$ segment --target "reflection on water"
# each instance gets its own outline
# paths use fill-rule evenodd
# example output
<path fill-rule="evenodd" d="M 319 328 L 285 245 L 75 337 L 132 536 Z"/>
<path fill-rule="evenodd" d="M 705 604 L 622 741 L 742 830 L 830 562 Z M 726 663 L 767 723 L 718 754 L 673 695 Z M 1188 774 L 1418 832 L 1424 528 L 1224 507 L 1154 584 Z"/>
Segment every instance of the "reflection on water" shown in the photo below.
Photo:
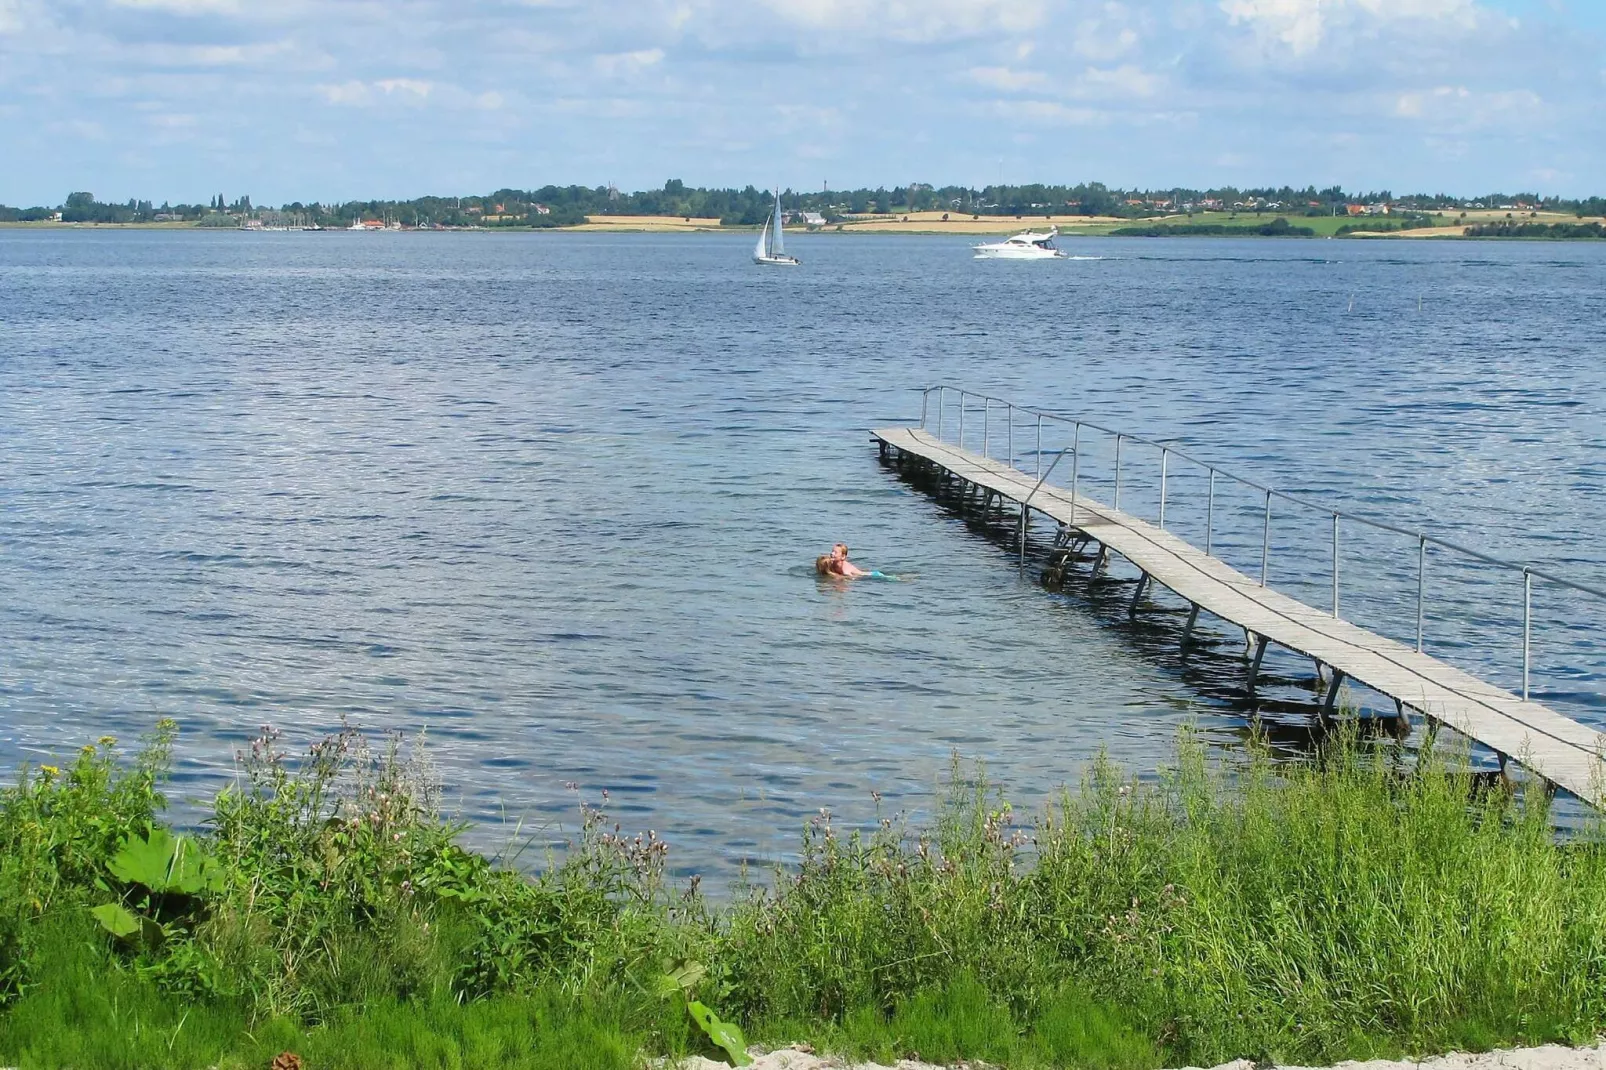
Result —
<path fill-rule="evenodd" d="M 924 809 L 953 752 L 985 759 L 993 777 L 1030 806 L 1103 749 L 1138 770 L 1154 770 L 1186 721 L 1229 743 L 1247 721 L 1229 634 L 1182 658 L 1167 614 L 1126 615 L 1129 587 L 1051 592 L 1016 571 L 1008 542 L 876 465 L 864 428 L 919 418 L 919 384 L 944 378 L 1164 439 L 1297 492 L 1454 530 L 1461 541 L 1602 579 L 1602 527 L 1599 311 L 1606 257 L 1598 246 L 1347 243 L 1195 241 L 1075 240 L 1081 260 L 1042 264 L 973 262 L 962 239 L 802 237 L 806 269 L 784 275 L 751 269 L 741 236 L 211 234 L 12 232 L 0 233 L 0 548 L 0 755 L 13 760 L 66 750 L 104 732 L 133 737 L 164 713 L 182 722 L 180 794 L 206 795 L 230 774 L 230 752 L 269 721 L 306 740 L 347 720 L 374 728 L 427 729 L 452 798 L 497 841 L 503 820 L 556 826 L 573 815 L 566 781 L 609 791 L 619 819 L 668 834 L 684 867 L 723 872 L 791 850 L 801 818 L 823 804 L 862 820 L 877 789 L 893 808 Z M 1521 588 L 1436 559 L 1431 645 L 1511 687 Z M 1600 724 L 1598 611 L 1548 591 L 1536 600 L 1536 694 Z M 1345 613 L 1389 632 L 1414 627 L 1414 550 L 1346 531 Z M 1274 529 L 1278 584 L 1323 606 L 1330 520 L 1287 516 Z M 810 563 L 839 538 L 863 565 L 914 577 L 906 583 L 820 584 Z M 1222 554 L 1259 556 L 1258 506 L 1223 497 L 1215 519 Z M 1297 722 L 1311 667 L 1268 660 L 1268 701 Z M 1173 471 L 1167 526 L 1200 524 L 1202 487 Z M 1123 504 L 1139 513 L 1158 483 L 1137 454 L 1125 458 Z"/>

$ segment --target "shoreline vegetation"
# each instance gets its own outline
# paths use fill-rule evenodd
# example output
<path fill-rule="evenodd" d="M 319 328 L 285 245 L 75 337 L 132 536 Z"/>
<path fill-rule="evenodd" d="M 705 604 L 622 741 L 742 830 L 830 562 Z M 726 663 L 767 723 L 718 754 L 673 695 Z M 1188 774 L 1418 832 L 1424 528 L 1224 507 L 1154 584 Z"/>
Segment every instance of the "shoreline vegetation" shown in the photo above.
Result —
<path fill-rule="evenodd" d="M 268 231 L 307 230 L 384 231 L 392 230 L 725 232 L 762 227 L 777 202 L 790 228 L 819 233 L 932 233 L 987 236 L 1058 227 L 1064 235 L 1290 237 L 1481 237 L 1536 239 L 1599 239 L 1590 226 L 1606 223 L 1606 197 L 1564 198 L 1528 193 L 1491 193 L 1476 197 L 1315 188 L 1117 189 L 1100 183 L 995 185 L 978 188 L 913 183 L 899 188 L 805 191 L 691 187 L 673 178 L 660 189 L 625 192 L 615 187 L 554 186 L 463 196 L 424 196 L 409 200 L 295 201 L 275 208 L 217 194 L 206 203 L 107 202 L 86 191 L 71 192 L 59 206 L 0 207 L 0 226 L 141 227 Z"/>
<path fill-rule="evenodd" d="M 237 757 L 237 780 L 216 796 L 197 832 L 165 825 L 161 790 L 176 726 L 163 721 L 130 759 L 106 736 L 60 765 L 25 766 L 0 797 L 0 1063 L 32 1067 L 253 1068 L 288 1050 L 312 1068 L 503 1067 L 623 1068 L 699 1052 L 739 1064 L 749 1041 L 771 1049 L 800 1041 L 844 1056 L 1115 1070 L 1215 1064 L 1238 1058 L 1292 1064 L 1543 1042 L 1588 1043 L 1606 1029 L 1606 847 L 1598 826 L 1557 836 L 1544 792 L 1494 789 L 1464 770 L 1464 754 L 1337 735 L 1302 764 L 1275 764 L 1261 741 L 1222 756 L 1183 733 L 1172 765 L 1152 779 L 1134 779 L 1104 760 L 1028 821 L 981 774 L 955 761 L 945 804 L 929 830 L 887 816 L 868 829 L 842 829 L 825 809 L 804 826 L 798 859 L 716 898 L 670 876 L 670 847 L 654 832 L 637 835 L 586 803 L 567 849 L 540 860 L 470 851 L 445 815 L 424 744 L 345 731 L 290 757 L 270 730 Z"/>
<path fill-rule="evenodd" d="M 1606 240 L 1606 217 L 1590 219 L 1541 212 L 1518 218 L 1499 212 L 1477 212 L 1444 219 L 1316 217 L 1215 213 L 1163 217 L 1139 222 L 1113 217 L 943 217 L 943 213 L 917 213 L 905 216 L 845 217 L 833 225 L 791 228 L 798 232 L 825 234 L 947 235 L 982 238 L 1056 226 L 1063 238 L 1090 237 L 1250 237 L 1300 238 L 1567 241 Z M 477 233 L 743 233 L 757 230 L 757 226 L 722 224 L 718 219 L 612 215 L 585 217 L 583 222 L 556 227 L 509 225 L 438 228 L 390 227 L 399 232 L 444 230 Z M 217 227 L 191 222 L 68 222 L 48 221 L 0 221 L 0 229 L 124 230 L 242 230 L 303 229 L 241 226 Z"/>

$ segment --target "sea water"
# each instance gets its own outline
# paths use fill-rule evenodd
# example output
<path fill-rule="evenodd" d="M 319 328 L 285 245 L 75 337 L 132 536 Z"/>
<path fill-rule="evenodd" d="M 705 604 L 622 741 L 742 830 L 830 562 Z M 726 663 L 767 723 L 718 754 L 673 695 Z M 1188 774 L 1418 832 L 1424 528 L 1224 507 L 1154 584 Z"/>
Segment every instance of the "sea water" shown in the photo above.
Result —
<path fill-rule="evenodd" d="M 1144 775 L 1166 763 L 1183 724 L 1232 747 L 1247 725 L 1236 638 L 1215 625 L 1210 657 L 1180 658 L 1178 607 L 1163 598 L 1128 621 L 1129 587 L 1052 593 L 1018 570 L 1009 537 L 943 506 L 877 462 L 866 428 L 920 421 L 925 383 L 949 382 L 1160 441 L 1265 484 L 1604 586 L 1602 467 L 1606 244 L 1064 238 L 1076 261 L 973 261 L 961 237 L 796 236 L 799 270 L 754 267 L 743 235 L 397 234 L 0 230 L 0 760 L 49 760 L 105 733 L 131 741 L 164 715 L 180 722 L 174 795 L 182 808 L 228 782 L 235 750 L 270 723 L 293 751 L 347 722 L 373 730 L 425 731 L 449 802 L 485 838 L 566 836 L 581 796 L 671 840 L 677 870 L 723 874 L 787 855 L 806 816 L 825 806 L 859 822 L 881 811 L 926 814 L 953 756 L 985 762 L 989 777 L 1029 808 L 1104 753 Z M 1167 527 L 1213 548 L 1257 578 L 1265 539 L 1273 585 L 1329 610 L 1332 518 L 1277 502 L 1268 536 L 1259 492 L 1221 479 L 1213 506 L 1202 470 L 1168 459 Z M 1432 550 L 1424 583 L 1427 649 L 1513 689 L 1521 687 L 1522 577 Z M 1537 584 L 1532 623 L 1533 694 L 1571 716 L 1602 726 L 1601 602 Z M 1405 642 L 1415 641 L 1418 543 L 1347 522 L 1340 528 L 1342 613 Z M 1072 443 L 1069 428 L 970 399 L 965 443 L 1035 471 Z M 1124 442 L 1122 507 L 1157 520 L 1158 455 Z M 909 577 L 902 583 L 834 584 L 814 577 L 812 559 L 842 539 L 860 564 Z M 1113 492 L 1113 442 L 1090 431 L 1078 479 L 1107 501 Z M 1272 657 L 1273 693 L 1309 703 L 1311 666 Z M 959 396 L 947 393 L 943 433 L 957 437 Z"/>

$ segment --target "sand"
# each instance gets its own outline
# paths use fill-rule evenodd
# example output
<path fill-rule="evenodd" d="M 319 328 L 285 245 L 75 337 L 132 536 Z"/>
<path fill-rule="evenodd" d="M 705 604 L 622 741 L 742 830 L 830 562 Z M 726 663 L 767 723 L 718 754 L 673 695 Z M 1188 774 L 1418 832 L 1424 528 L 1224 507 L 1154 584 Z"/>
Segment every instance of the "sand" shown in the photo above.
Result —
<path fill-rule="evenodd" d="M 1599 1046 L 1575 1049 L 1554 1045 L 1540 1047 L 1492 1051 L 1480 1054 L 1449 1054 L 1421 1060 L 1377 1060 L 1339 1063 L 1334 1070 L 1606 1070 L 1606 1051 Z M 890 1067 L 881 1064 L 850 1063 L 814 1054 L 804 1046 L 754 1056 L 753 1070 L 946 1070 L 932 1064 L 902 1059 Z M 698 1057 L 678 1064 L 677 1070 L 722 1070 L 726 1064 Z M 1214 1070 L 1256 1070 L 1256 1064 L 1246 1059 L 1220 1065 Z M 960 1063 L 957 1067 L 982 1070 L 986 1063 Z M 1310 1070 L 1295 1066 L 1281 1066 L 1277 1070 Z"/>

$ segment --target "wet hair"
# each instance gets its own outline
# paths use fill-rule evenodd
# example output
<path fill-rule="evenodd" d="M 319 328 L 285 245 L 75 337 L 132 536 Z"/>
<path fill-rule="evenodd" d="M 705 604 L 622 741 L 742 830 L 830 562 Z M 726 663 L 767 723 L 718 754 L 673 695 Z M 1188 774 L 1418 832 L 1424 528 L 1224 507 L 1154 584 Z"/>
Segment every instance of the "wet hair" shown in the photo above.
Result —
<path fill-rule="evenodd" d="M 829 575 L 833 574 L 832 559 L 829 554 L 817 556 L 815 563 L 816 572 L 821 575 Z"/>

